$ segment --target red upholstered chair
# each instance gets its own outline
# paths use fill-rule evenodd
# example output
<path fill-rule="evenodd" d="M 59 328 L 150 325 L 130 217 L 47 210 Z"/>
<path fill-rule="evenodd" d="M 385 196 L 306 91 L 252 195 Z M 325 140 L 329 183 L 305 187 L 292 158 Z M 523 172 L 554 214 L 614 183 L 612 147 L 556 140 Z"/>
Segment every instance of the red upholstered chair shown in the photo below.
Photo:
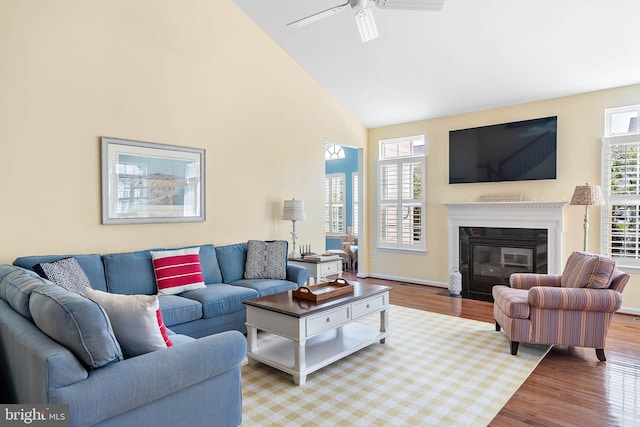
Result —
<path fill-rule="evenodd" d="M 510 276 L 510 287 L 502 285 L 494 286 L 492 290 L 494 301 L 494 316 L 497 331 L 503 330 L 511 342 L 511 354 L 516 355 L 519 343 L 553 344 L 580 347 L 595 348 L 597 357 L 601 362 L 606 360 L 604 353 L 605 340 L 612 317 L 622 304 L 622 292 L 629 279 L 629 275 L 617 269 L 613 260 L 604 256 L 583 252 L 575 252 L 570 255 L 562 275 L 554 274 L 517 273 Z"/>

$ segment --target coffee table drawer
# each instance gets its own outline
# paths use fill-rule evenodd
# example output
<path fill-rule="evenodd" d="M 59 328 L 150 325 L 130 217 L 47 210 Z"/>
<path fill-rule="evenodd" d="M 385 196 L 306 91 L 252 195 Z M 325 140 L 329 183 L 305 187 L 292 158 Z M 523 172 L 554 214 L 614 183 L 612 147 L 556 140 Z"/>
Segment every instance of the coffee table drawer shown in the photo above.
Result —
<path fill-rule="evenodd" d="M 380 296 L 356 303 L 352 304 L 353 319 L 358 318 L 379 310 L 385 306 L 384 296 L 380 294 Z"/>
<path fill-rule="evenodd" d="M 349 321 L 349 307 L 341 307 L 341 308 L 325 312 L 321 314 L 306 319 L 306 324 L 307 336 L 311 336 L 324 331 L 336 328 L 336 327 Z"/>

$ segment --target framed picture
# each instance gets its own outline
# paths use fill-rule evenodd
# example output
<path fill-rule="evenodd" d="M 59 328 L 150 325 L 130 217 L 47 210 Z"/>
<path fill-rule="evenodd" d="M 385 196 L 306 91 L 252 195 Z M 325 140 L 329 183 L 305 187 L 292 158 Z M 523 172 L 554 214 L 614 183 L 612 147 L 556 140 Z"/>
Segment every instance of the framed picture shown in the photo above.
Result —
<path fill-rule="evenodd" d="M 105 137 L 101 137 L 102 159 L 102 224 L 156 223 L 165 222 L 196 222 L 205 220 L 205 149 L 200 149 Z"/>

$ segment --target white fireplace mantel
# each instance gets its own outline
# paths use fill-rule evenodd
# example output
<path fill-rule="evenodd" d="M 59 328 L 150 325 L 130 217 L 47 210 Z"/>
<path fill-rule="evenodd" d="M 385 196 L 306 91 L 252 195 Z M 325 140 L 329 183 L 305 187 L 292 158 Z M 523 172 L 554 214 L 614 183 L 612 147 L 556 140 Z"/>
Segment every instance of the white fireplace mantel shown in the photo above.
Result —
<path fill-rule="evenodd" d="M 513 202 L 442 202 L 448 209 L 449 270 L 453 267 L 459 267 L 459 227 L 521 228 L 542 229 L 548 230 L 548 274 L 561 274 L 562 239 L 563 225 L 563 208 L 567 201 L 515 201 Z"/>

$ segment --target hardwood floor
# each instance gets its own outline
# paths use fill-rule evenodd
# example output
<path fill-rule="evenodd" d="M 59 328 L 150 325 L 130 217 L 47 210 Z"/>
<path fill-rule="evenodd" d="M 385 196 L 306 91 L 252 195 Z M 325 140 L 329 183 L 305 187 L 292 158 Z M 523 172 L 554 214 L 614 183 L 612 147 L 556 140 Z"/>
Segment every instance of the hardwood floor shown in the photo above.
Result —
<path fill-rule="evenodd" d="M 616 314 L 609 329 L 605 351 L 607 362 L 599 362 L 593 349 L 554 346 L 533 372 L 492 421 L 489 426 L 640 426 L 640 316 Z M 373 279 L 357 279 L 363 282 L 389 285 L 393 287 L 390 298 L 392 304 L 493 323 L 492 303 L 467 299 L 449 297 L 443 288 Z M 355 280 L 354 274 L 348 272 L 343 276 L 349 280 Z M 505 352 L 509 351 L 508 344 L 505 340 Z"/>

